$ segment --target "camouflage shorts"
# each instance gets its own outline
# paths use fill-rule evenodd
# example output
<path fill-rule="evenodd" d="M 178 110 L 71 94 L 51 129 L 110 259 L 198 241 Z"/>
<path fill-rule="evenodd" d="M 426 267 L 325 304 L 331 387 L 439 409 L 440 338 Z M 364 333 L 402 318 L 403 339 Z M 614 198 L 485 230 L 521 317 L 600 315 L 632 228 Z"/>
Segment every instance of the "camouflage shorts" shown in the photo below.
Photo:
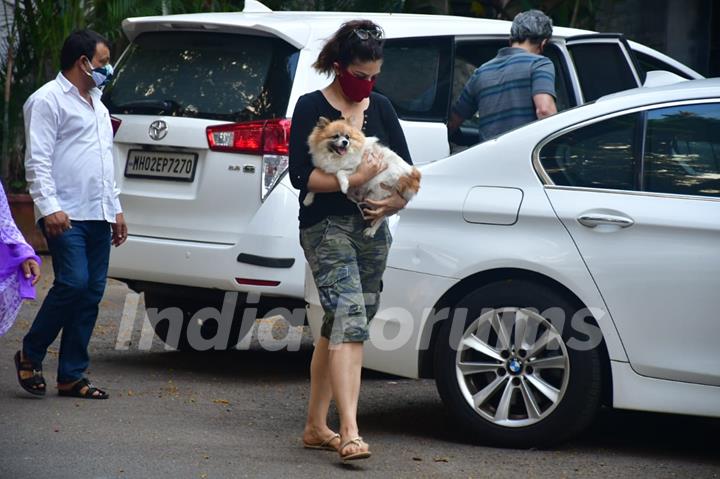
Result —
<path fill-rule="evenodd" d="M 324 313 L 321 335 L 329 340 L 332 345 L 347 342 L 363 342 L 369 338 L 368 323 L 378 311 L 382 276 L 385 270 L 388 251 L 392 240 L 386 221 L 373 238 L 363 237 L 363 230 L 366 226 L 364 220 L 359 215 L 329 216 L 318 223 L 300 230 L 300 241 L 315 281 Z"/>

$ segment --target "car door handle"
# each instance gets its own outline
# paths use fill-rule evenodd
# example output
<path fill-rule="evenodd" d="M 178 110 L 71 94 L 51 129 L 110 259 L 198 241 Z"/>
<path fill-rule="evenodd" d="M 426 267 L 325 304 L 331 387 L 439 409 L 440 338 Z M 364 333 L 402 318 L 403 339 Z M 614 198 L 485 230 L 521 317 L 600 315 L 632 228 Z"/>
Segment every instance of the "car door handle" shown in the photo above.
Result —
<path fill-rule="evenodd" d="M 579 223 L 587 227 L 594 228 L 601 225 L 610 225 L 617 226 L 621 228 L 626 228 L 632 226 L 635 222 L 631 218 L 623 216 L 606 214 L 586 214 L 578 217 L 577 219 Z"/>

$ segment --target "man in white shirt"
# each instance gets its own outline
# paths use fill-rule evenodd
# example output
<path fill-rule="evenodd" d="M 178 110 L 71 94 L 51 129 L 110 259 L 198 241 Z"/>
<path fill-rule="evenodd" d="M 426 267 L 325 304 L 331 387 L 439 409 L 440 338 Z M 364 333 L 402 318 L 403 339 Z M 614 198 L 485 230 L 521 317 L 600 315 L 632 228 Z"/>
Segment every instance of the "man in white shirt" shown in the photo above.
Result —
<path fill-rule="evenodd" d="M 23 349 L 16 354 L 16 366 L 21 386 L 30 393 L 43 396 L 46 386 L 42 373 L 42 362 L 49 346 L 62 330 L 57 380 L 59 395 L 95 399 L 106 399 L 107 393 L 93 386 L 84 375 L 89 363 L 87 348 L 97 317 L 99 304 L 105 289 L 111 243 L 118 247 L 127 239 L 127 230 L 118 197 L 119 191 L 115 184 L 112 146 L 113 132 L 109 112 L 101 101 L 101 87 L 111 75 L 110 52 L 106 40 L 91 30 L 81 30 L 73 33 L 65 40 L 61 53 L 61 72 L 32 95 L 24 105 L 26 140 L 25 169 L 30 192 L 35 204 L 36 218 L 46 238 L 52 258 L 55 277 L 54 283 L 23 342 Z"/>

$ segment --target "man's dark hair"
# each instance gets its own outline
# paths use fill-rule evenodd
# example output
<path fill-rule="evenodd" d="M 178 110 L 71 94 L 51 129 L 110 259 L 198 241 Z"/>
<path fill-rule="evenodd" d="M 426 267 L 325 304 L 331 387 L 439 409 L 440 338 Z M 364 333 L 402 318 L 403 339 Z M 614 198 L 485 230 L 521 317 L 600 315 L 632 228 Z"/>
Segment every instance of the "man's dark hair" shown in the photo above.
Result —
<path fill-rule="evenodd" d="M 62 71 L 66 71 L 72 68 L 74 64 L 80 57 L 85 56 L 91 60 L 95 53 L 98 42 L 104 44 L 109 47 L 109 43 L 105 38 L 96 32 L 88 29 L 73 31 L 65 40 L 62 47 L 60 57 L 60 66 Z"/>

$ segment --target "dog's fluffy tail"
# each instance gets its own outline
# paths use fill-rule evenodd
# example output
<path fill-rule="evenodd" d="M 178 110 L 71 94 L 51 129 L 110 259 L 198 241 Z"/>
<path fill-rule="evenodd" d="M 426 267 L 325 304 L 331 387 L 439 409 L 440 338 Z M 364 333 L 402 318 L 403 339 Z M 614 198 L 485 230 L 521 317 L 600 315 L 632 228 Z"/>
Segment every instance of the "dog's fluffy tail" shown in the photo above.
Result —
<path fill-rule="evenodd" d="M 421 173 L 417 168 L 413 167 L 410 173 L 399 178 L 397 184 L 397 189 L 400 195 L 404 197 L 406 201 L 409 201 L 416 195 L 420 188 Z"/>

